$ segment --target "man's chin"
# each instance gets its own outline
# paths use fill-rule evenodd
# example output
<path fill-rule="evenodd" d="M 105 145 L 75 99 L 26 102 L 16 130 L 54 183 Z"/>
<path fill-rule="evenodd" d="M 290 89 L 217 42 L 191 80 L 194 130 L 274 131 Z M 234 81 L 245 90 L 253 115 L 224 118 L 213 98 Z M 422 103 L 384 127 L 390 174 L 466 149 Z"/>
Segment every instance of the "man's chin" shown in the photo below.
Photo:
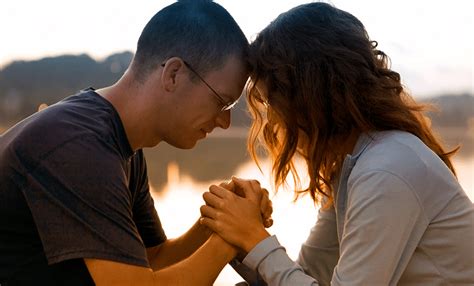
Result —
<path fill-rule="evenodd" d="M 193 143 L 195 144 L 189 145 L 185 145 L 177 148 L 184 149 L 191 149 L 195 147 L 197 143 L 197 142 L 197 141 Z"/>
<path fill-rule="evenodd" d="M 193 140 L 195 141 L 181 142 L 166 142 L 170 145 L 176 148 L 183 149 L 191 149 L 195 147 L 197 143 L 198 140 Z"/>

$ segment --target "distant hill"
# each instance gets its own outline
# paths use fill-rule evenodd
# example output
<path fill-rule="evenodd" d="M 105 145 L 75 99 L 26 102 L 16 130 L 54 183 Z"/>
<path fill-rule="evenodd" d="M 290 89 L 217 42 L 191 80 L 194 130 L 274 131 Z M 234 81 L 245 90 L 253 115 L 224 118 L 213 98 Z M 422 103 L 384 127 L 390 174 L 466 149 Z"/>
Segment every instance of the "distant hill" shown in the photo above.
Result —
<path fill-rule="evenodd" d="M 443 127 L 469 127 L 469 124 L 473 124 L 472 120 L 474 120 L 474 97 L 468 94 L 463 94 L 459 95 L 444 95 L 425 100 L 424 102 L 432 104 L 439 109 L 428 114 L 432 121 L 433 125 Z"/>
<path fill-rule="evenodd" d="M 96 61 L 86 54 L 78 55 L 67 55 L 56 57 L 49 57 L 34 61 L 15 61 L 0 71 L 0 124 L 7 127 L 27 116 L 35 112 L 41 103 L 52 104 L 82 89 L 90 86 L 98 88 L 112 84 L 121 76 L 128 66 L 133 56 L 132 52 L 124 52 L 111 55 L 102 61 Z M 440 95 L 424 101 L 435 103 L 442 112 L 429 114 L 435 126 L 452 127 L 467 127 L 470 118 L 474 118 L 474 96 L 466 94 L 459 95 Z M 250 119 L 246 110 L 245 98 L 243 96 L 232 115 L 232 126 L 250 126 Z"/>
<path fill-rule="evenodd" d="M 86 54 L 78 55 L 67 55 L 56 57 L 51 57 L 33 61 L 15 61 L 0 71 L 0 122 L 14 122 L 35 112 L 41 103 L 52 104 L 80 90 L 91 86 L 96 87 L 102 87 L 110 84 L 117 80 L 123 73 L 126 69 L 132 58 L 133 54 L 129 52 L 125 52 L 112 55 L 101 61 L 96 61 Z"/>
<path fill-rule="evenodd" d="M 41 103 L 52 104 L 84 88 L 91 86 L 98 88 L 112 84 L 122 75 L 128 66 L 133 56 L 129 51 L 112 55 L 102 61 L 97 61 L 86 55 L 67 55 L 42 59 L 34 61 L 15 61 L 0 71 L 0 132 L 27 116 L 35 112 Z M 201 141 L 193 150 L 181 150 L 162 143 L 156 148 L 146 149 L 150 180 L 157 190 L 166 183 L 167 169 L 170 163 L 174 162 L 178 164 L 183 175 L 189 175 L 199 181 L 207 181 L 217 179 L 228 179 L 241 164 L 249 160 L 246 148 L 246 140 L 245 135 L 234 137 L 214 137 Z M 457 95 L 439 95 L 423 101 L 429 103 L 434 103 L 441 111 L 437 113 L 432 112 L 428 114 L 431 118 L 434 129 L 442 136 L 445 143 L 451 148 L 461 144 L 461 156 L 471 156 L 474 152 L 474 96 L 466 94 Z M 232 113 L 232 126 L 243 127 L 250 127 L 250 119 L 247 112 L 245 98 L 243 96 Z"/>

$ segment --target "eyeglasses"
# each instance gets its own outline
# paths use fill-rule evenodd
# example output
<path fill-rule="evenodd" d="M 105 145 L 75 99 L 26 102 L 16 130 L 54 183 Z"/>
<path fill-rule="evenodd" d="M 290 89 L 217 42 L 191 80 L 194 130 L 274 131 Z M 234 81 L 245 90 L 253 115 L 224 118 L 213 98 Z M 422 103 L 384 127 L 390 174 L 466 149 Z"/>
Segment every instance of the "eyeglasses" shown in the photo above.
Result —
<path fill-rule="evenodd" d="M 234 101 L 227 102 L 210 86 L 190 65 L 190 64 L 185 61 L 182 62 L 187 66 L 185 67 L 189 68 L 208 88 L 213 92 L 213 95 L 218 99 L 222 106 L 220 111 L 224 111 L 232 109 L 237 103 L 238 101 L 238 99 Z"/>
<path fill-rule="evenodd" d="M 237 104 L 238 100 L 227 102 L 202 78 L 191 66 L 190 64 L 183 60 L 183 62 L 187 68 L 197 76 L 213 93 L 213 94 L 220 103 L 222 106 L 220 110 L 221 112 L 226 111 L 231 109 Z M 161 66 L 165 66 L 164 62 Z"/>

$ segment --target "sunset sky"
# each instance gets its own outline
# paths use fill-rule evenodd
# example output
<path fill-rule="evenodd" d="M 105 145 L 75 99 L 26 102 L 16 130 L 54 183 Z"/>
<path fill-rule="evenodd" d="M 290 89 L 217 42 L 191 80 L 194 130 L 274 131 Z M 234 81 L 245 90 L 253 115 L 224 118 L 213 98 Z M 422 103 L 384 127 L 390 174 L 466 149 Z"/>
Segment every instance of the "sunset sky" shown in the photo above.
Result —
<path fill-rule="evenodd" d="M 394 69 L 400 73 L 405 84 L 417 98 L 446 93 L 474 92 L 474 36 L 473 14 L 469 0 L 438 1 L 418 0 L 379 0 L 332 0 L 334 5 L 353 14 L 365 24 L 371 38 L 379 42 L 379 47 L 391 57 Z M 123 1 L 106 1 L 94 0 L 70 1 L 48 0 L 37 1 L 29 0 L 0 0 L 0 68 L 15 60 L 29 60 L 64 54 L 77 54 L 86 53 L 99 60 L 113 53 L 128 50 L 133 52 L 139 35 L 146 22 L 160 9 L 175 1 L 157 1 L 145 0 Z M 293 0 L 215 0 L 232 14 L 250 40 L 273 19 L 280 13 L 309 1 Z"/>

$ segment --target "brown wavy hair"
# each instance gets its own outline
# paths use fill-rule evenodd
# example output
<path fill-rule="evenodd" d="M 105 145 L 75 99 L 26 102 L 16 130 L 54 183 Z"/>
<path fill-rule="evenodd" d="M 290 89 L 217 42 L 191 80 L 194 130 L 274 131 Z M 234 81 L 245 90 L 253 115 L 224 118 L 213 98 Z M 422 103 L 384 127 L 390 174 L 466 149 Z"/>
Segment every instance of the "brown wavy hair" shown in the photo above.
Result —
<path fill-rule="evenodd" d="M 332 200 L 332 185 L 337 177 L 346 154 L 334 148 L 349 139 L 351 135 L 384 130 L 402 130 L 413 134 L 419 138 L 442 159 L 451 171 L 456 174 L 449 157 L 458 150 L 446 152 L 430 128 L 430 123 L 423 114 L 428 106 L 417 104 L 402 86 L 399 74 L 389 68 L 389 57 L 377 48 L 377 42 L 370 40 L 363 24 L 351 14 L 324 3 L 311 3 L 296 7 L 279 16 L 259 34 L 251 45 L 249 60 L 252 69 L 251 78 L 247 87 L 247 100 L 253 121 L 248 142 L 249 151 L 258 165 L 258 145 L 263 142 L 273 161 L 272 171 L 276 188 L 284 184 L 290 172 L 297 183 L 296 200 L 301 193 L 309 192 L 316 203 L 324 196 Z M 301 190 L 294 162 L 297 153 L 306 161 L 310 182 L 306 189 Z M 256 86 L 264 86 L 264 92 Z M 306 144 L 302 145 L 303 137 Z"/>

